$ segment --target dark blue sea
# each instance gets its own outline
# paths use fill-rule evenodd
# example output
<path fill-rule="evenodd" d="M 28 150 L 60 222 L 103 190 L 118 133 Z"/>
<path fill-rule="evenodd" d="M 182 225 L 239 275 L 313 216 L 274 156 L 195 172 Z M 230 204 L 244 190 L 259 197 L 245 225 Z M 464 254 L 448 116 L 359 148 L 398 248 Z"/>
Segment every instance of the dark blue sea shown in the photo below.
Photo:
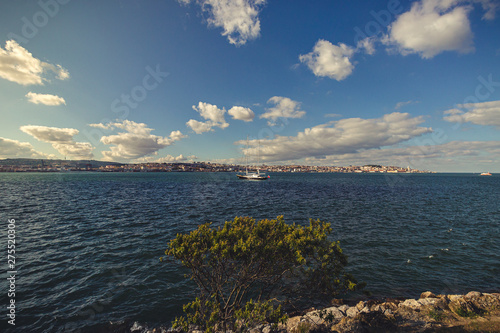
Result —
<path fill-rule="evenodd" d="M 238 216 L 252 216 L 259 219 L 284 215 L 287 222 L 307 224 L 310 217 L 332 222 L 335 237 L 350 259 L 348 269 L 358 280 L 367 282 L 367 289 L 376 297 L 417 297 L 421 292 L 429 290 L 435 293 L 463 293 L 473 290 L 500 291 L 500 174 L 488 177 L 475 174 L 272 174 L 269 180 L 260 182 L 239 180 L 230 173 L 6 173 L 0 174 L 0 196 L 2 260 L 1 307 L 0 331 L 5 332 L 101 332 L 121 324 L 137 322 L 143 326 L 167 326 L 193 296 L 193 285 L 184 279 L 185 272 L 172 262 L 160 262 L 169 241 L 178 233 L 190 231 L 199 224 L 210 221 L 217 225 Z M 9 219 L 15 219 L 15 325 L 15 330 L 7 321 L 9 295 L 7 244 Z"/>

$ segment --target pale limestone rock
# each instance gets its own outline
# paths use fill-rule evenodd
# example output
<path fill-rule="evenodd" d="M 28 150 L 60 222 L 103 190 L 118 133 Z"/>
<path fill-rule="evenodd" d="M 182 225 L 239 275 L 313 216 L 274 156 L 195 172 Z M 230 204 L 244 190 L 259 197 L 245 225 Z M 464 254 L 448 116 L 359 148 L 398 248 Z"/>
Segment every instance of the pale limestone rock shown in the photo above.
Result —
<path fill-rule="evenodd" d="M 338 310 L 345 314 L 346 312 L 349 308 L 349 306 L 347 305 L 343 305 L 339 307 L 338 306 Z"/>
<path fill-rule="evenodd" d="M 408 307 L 413 309 L 417 309 L 421 307 L 422 304 L 417 301 L 418 300 L 412 299 L 408 299 L 398 305 L 401 307 L 404 306 L 404 307 Z"/>
<path fill-rule="evenodd" d="M 365 307 L 361 309 L 360 312 L 361 313 L 368 313 L 370 312 L 370 308 L 367 306 L 363 306 Z"/>
<path fill-rule="evenodd" d="M 343 318 L 344 317 L 344 313 L 341 312 L 338 307 L 331 307 L 326 309 L 325 310 L 327 315 L 331 314 L 336 320 L 339 320 Z"/>
<path fill-rule="evenodd" d="M 352 318 L 355 317 L 358 313 L 359 315 L 359 309 L 358 311 L 357 307 L 349 307 L 351 308 L 347 309 L 346 314 L 347 316 Z"/>
<path fill-rule="evenodd" d="M 436 304 L 438 300 L 437 298 L 422 298 L 424 299 L 419 299 L 418 301 L 421 305 L 425 306 L 432 305 Z"/>

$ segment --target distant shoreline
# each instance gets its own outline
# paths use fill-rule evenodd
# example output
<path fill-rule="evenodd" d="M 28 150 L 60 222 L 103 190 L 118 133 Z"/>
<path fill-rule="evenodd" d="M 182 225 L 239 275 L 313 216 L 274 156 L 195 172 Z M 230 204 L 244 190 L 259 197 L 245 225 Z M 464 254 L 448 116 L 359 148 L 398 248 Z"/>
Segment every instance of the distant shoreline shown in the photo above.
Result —
<path fill-rule="evenodd" d="M 14 159 L 5 159 L 0 161 L 0 172 L 58 172 L 79 171 L 114 172 L 243 172 L 247 167 L 235 164 L 228 164 L 204 162 L 147 163 L 125 164 L 124 163 L 87 160 L 78 160 L 74 161 L 60 160 Z M 392 166 L 387 166 L 376 164 L 371 164 L 360 166 L 320 166 L 298 165 L 263 165 L 259 166 L 248 166 L 248 170 L 257 170 L 257 168 L 265 172 L 290 173 L 374 173 L 393 174 L 426 173 L 434 173 L 436 172 L 426 170 L 422 171 L 408 167 Z"/>

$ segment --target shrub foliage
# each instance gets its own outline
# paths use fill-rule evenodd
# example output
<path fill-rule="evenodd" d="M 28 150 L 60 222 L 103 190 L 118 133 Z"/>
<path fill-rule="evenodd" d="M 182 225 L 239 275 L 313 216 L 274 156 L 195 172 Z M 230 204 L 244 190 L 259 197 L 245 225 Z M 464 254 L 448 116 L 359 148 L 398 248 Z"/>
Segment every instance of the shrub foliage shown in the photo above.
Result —
<path fill-rule="evenodd" d="M 344 269 L 347 263 L 347 258 L 343 253 L 338 242 L 329 240 L 329 235 L 332 231 L 330 224 L 317 220 L 310 220 L 309 227 L 285 223 L 284 218 L 280 216 L 275 219 L 258 221 L 249 217 L 237 217 L 232 221 L 228 221 L 221 227 L 214 228 L 210 223 L 201 225 L 195 230 L 187 234 L 178 234 L 169 244 L 165 254 L 181 261 L 182 265 L 190 269 L 189 277 L 196 282 L 199 292 L 196 300 L 184 306 L 185 316 L 174 320 L 174 326 L 187 330 L 191 324 L 206 331 L 215 331 L 237 330 L 259 323 L 277 323 L 285 319 L 281 306 L 298 306 L 323 300 L 330 301 L 336 294 L 362 287 Z"/>

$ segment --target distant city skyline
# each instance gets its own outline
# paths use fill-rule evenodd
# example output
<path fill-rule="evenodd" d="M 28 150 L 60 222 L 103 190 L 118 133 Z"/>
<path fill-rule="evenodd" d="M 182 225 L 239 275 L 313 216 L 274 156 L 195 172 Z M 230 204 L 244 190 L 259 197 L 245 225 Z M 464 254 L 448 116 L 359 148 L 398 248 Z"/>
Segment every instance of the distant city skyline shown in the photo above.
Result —
<path fill-rule="evenodd" d="M 476 0 L 358 1 L 355 6 L 348 2 L 316 1 L 313 5 L 303 2 L 255 0 L 183 0 L 84 2 L 66 0 L 4 1 L 0 7 L 0 158 L 90 159 L 128 163 L 204 161 L 243 164 L 245 154 L 265 164 L 334 166 L 380 164 L 443 172 L 500 172 L 500 0 Z"/>

